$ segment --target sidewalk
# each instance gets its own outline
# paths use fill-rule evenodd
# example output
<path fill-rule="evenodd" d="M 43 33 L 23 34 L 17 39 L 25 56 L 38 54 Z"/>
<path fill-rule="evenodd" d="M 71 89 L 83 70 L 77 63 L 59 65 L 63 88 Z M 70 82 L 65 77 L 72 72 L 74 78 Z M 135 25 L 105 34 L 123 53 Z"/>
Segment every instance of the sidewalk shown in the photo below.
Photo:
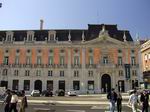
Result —
<path fill-rule="evenodd" d="M 87 95 L 80 95 L 73 97 L 66 96 L 64 97 L 60 97 L 56 96 L 52 97 L 35 97 L 27 96 L 27 98 L 29 103 L 38 104 L 52 104 L 50 103 L 55 104 L 64 104 L 75 105 L 73 104 L 82 105 L 90 105 L 109 104 L 109 101 L 107 99 L 107 94 L 89 94 Z M 130 96 L 126 94 L 122 94 L 123 96 L 122 95 L 123 99 L 123 104 L 127 104 L 129 97 Z M 2 102 L 1 100 L 0 102 Z"/>

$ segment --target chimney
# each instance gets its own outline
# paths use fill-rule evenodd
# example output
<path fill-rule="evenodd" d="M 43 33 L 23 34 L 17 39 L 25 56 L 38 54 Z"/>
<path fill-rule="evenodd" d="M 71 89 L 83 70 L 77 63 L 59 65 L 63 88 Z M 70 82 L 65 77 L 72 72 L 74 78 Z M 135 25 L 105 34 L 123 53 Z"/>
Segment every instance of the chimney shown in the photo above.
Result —
<path fill-rule="evenodd" d="M 42 18 L 40 21 L 40 30 L 43 30 L 43 26 L 44 20 Z"/>

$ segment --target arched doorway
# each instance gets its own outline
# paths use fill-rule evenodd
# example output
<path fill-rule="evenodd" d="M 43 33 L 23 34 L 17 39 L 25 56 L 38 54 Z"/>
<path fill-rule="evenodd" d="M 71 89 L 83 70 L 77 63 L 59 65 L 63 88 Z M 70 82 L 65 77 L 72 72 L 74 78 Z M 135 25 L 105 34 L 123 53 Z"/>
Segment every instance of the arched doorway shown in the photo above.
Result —
<path fill-rule="evenodd" d="M 104 74 L 101 78 L 101 86 L 104 93 L 105 91 L 105 93 L 110 91 L 111 89 L 111 78 L 108 74 Z"/>
<path fill-rule="evenodd" d="M 36 90 L 40 90 L 38 91 L 42 92 L 42 81 L 40 80 L 36 80 L 34 83 L 34 89 Z"/>

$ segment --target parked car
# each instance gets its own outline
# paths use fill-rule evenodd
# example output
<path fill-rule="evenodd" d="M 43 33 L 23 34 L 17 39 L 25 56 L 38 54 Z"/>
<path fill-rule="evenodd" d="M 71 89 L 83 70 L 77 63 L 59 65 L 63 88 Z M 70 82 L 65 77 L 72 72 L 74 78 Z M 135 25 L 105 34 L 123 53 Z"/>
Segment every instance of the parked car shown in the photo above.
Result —
<path fill-rule="evenodd" d="M 38 90 L 34 90 L 31 92 L 31 96 L 35 97 L 39 97 L 40 95 L 40 91 Z"/>
<path fill-rule="evenodd" d="M 53 92 L 49 90 L 46 90 L 42 91 L 41 95 L 44 96 L 48 97 L 51 96 L 52 97 L 53 96 Z"/>
<path fill-rule="evenodd" d="M 62 89 L 60 89 L 56 91 L 56 95 L 61 96 L 65 96 L 65 91 Z"/>
<path fill-rule="evenodd" d="M 71 90 L 67 92 L 69 96 L 77 96 L 77 92 L 75 90 Z"/>

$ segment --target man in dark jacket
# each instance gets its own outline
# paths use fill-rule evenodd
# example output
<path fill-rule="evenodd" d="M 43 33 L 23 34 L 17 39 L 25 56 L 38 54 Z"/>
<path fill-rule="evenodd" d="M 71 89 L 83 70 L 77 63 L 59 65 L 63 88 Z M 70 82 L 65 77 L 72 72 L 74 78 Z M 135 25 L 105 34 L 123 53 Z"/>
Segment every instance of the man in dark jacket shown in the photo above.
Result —
<path fill-rule="evenodd" d="M 10 90 L 7 90 L 6 93 L 7 94 L 4 101 L 5 106 L 4 110 L 6 111 L 4 112 L 9 112 L 10 106 L 11 96 L 12 98 Z"/>
<path fill-rule="evenodd" d="M 111 91 L 111 92 L 108 93 L 107 98 L 110 102 L 110 112 L 114 112 L 115 110 L 115 104 L 117 100 L 117 95 L 113 87 Z"/>
<path fill-rule="evenodd" d="M 146 91 L 142 91 L 144 92 L 141 94 L 140 100 L 142 103 L 142 112 L 148 112 L 149 102 L 149 96 L 147 92 Z"/>

